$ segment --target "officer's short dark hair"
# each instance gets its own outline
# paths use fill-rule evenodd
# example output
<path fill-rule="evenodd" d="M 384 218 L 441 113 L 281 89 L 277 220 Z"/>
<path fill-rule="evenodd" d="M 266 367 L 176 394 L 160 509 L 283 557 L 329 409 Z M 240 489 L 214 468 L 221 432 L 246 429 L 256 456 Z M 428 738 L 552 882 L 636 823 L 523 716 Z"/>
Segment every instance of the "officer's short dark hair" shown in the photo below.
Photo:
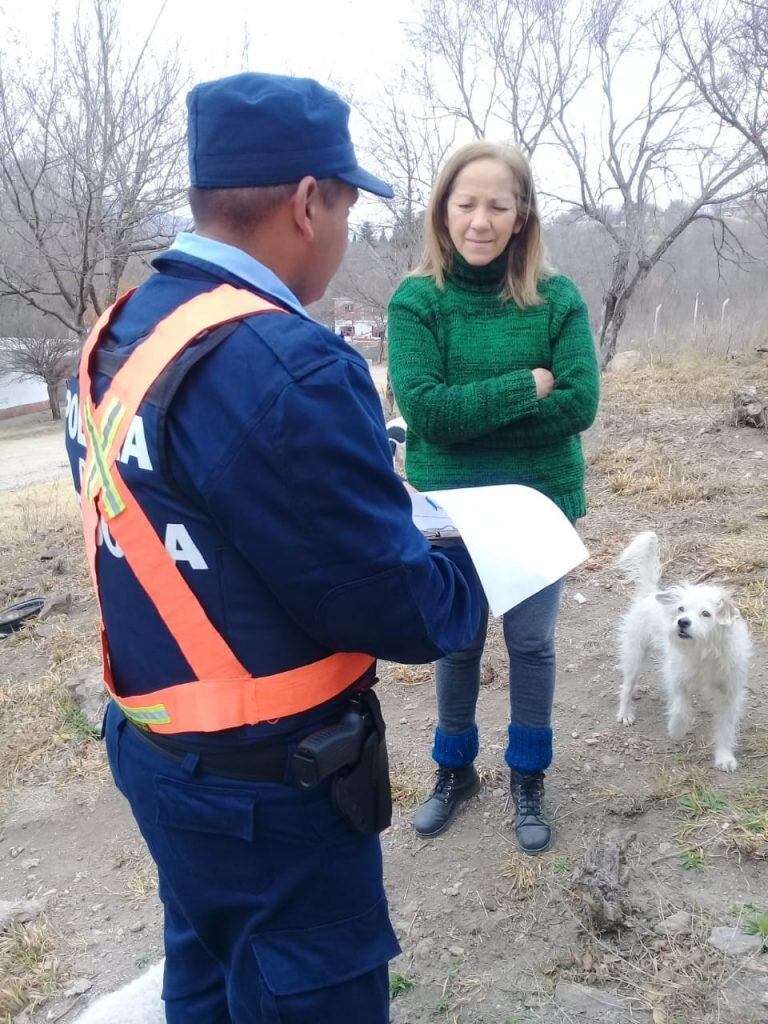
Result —
<path fill-rule="evenodd" d="M 213 189 L 192 187 L 188 190 L 188 198 L 195 225 L 201 229 L 214 224 L 237 232 L 253 230 L 266 220 L 280 205 L 291 197 L 296 189 L 297 183 L 283 185 Z M 338 200 L 344 187 L 340 180 L 332 178 L 318 180 L 319 193 L 326 208 L 332 208 Z"/>

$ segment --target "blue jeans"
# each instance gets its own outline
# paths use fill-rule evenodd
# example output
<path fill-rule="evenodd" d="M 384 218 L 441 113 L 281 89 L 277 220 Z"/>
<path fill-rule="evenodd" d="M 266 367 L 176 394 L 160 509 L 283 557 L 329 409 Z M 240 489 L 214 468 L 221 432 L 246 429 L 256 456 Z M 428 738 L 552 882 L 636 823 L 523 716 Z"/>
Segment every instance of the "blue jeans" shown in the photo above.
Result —
<path fill-rule="evenodd" d="M 509 658 L 509 686 L 511 709 L 508 744 L 505 759 L 510 767 L 527 771 L 545 770 L 552 761 L 552 743 L 551 716 L 556 674 L 554 637 L 563 583 L 560 579 L 503 615 L 503 631 Z M 480 666 L 487 633 L 488 608 L 486 603 L 475 639 L 467 648 L 444 657 L 435 663 L 438 718 L 433 757 L 441 765 L 457 767 L 470 764 L 477 755 L 479 745 L 475 714 L 480 685 Z"/>

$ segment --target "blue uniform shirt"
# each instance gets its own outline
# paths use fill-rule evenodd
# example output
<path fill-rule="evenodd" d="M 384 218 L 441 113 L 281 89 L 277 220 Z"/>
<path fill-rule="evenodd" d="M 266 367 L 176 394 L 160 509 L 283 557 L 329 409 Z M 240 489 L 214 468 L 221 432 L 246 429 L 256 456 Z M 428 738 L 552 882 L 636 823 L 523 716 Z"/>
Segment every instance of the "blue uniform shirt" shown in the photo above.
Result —
<path fill-rule="evenodd" d="M 102 348 L 125 353 L 149 335 L 157 323 L 181 304 L 224 283 L 257 292 L 288 311 L 246 318 L 223 342 L 189 366 L 166 411 L 144 400 L 117 460 L 122 474 L 211 620 L 249 672 L 260 677 L 314 662 L 336 651 L 362 652 L 401 663 L 427 662 L 469 644 L 478 626 L 480 585 L 464 555 L 433 550 L 411 523 L 409 498 L 393 470 L 380 402 L 364 360 L 336 335 L 310 317 L 287 287 L 268 269 L 237 248 L 197 236 L 181 235 L 174 246 L 153 261 L 158 272 L 143 283 L 118 313 Z M 191 670 L 106 529 L 102 529 L 96 567 L 115 683 L 121 695 L 137 695 L 193 678 Z M 77 488 L 84 451 L 75 379 L 67 396 L 67 447 Z M 234 732 L 239 736 L 293 733 L 322 718 L 325 709 Z M 104 373 L 94 374 L 94 399 L 100 401 L 110 381 Z"/>

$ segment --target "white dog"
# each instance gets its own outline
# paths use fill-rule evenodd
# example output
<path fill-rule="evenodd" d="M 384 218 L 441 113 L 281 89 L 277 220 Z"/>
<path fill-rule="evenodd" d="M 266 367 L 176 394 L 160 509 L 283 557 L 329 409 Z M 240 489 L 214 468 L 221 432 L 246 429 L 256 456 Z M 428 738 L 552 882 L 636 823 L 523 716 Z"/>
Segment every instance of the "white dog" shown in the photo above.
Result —
<path fill-rule="evenodd" d="M 748 628 L 726 591 L 719 586 L 682 584 L 663 590 L 658 589 L 660 577 L 659 544 L 656 534 L 649 531 L 638 535 L 619 557 L 618 563 L 637 585 L 633 604 L 622 620 L 620 638 L 620 655 L 623 680 L 617 719 L 625 725 L 633 724 L 635 717 L 631 704 L 638 676 L 649 652 L 655 650 L 662 658 L 662 675 L 667 701 L 668 733 L 674 739 L 680 739 L 694 725 L 690 697 L 693 692 L 704 691 L 711 695 L 713 707 L 714 766 L 730 772 L 738 766 L 734 753 L 737 730 L 745 696 L 751 645 Z"/>
<path fill-rule="evenodd" d="M 407 425 L 405 421 L 402 417 L 398 417 L 391 420 L 387 421 L 386 427 L 393 459 L 394 468 L 401 476 L 404 469 L 405 451 L 407 436 Z"/>

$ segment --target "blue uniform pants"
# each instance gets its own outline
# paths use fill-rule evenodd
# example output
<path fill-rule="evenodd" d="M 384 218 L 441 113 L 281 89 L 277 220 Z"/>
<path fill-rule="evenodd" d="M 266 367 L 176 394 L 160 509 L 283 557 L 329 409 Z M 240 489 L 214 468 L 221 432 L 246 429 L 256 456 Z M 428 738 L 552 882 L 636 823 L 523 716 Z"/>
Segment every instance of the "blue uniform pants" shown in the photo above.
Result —
<path fill-rule="evenodd" d="M 182 764 L 170 759 L 135 733 L 114 703 L 106 715 L 105 736 L 111 769 L 117 786 L 130 803 L 137 822 L 157 866 L 164 909 L 166 962 L 163 994 L 168 1024 L 386 1024 L 389 1018 L 388 961 L 400 951 L 389 920 L 383 886 L 380 839 L 355 833 L 332 810 L 326 788 L 307 793 L 292 785 L 231 779 L 199 772 L 197 755 L 189 754 Z"/>

